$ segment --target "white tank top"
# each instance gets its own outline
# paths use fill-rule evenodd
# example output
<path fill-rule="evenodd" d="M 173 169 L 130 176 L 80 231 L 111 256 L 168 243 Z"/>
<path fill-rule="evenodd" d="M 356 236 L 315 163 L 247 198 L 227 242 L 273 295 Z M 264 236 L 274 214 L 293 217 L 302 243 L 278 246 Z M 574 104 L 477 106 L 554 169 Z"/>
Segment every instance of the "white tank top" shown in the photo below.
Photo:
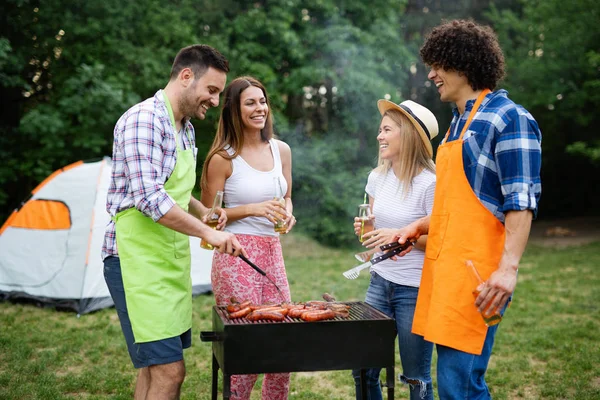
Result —
<path fill-rule="evenodd" d="M 232 159 L 232 175 L 226 179 L 224 187 L 224 204 L 227 209 L 248 204 L 265 202 L 274 198 L 274 190 L 273 177 L 279 177 L 284 195 L 287 191 L 288 184 L 283 176 L 281 159 L 278 144 L 274 138 L 269 141 L 274 161 L 274 168 L 269 171 L 260 171 L 253 168 L 239 155 Z M 243 234 L 263 236 L 280 236 L 274 229 L 274 225 L 264 217 L 258 217 L 250 216 L 227 224 L 225 231 L 237 234 Z M 230 147 L 225 149 L 230 155 L 234 155 L 234 150 Z"/>

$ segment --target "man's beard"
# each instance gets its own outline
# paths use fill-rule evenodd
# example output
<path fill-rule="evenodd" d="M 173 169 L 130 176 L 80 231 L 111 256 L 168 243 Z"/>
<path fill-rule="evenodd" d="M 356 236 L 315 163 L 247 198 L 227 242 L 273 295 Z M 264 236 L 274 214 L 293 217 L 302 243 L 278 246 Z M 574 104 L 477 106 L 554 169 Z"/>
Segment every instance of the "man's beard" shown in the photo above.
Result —
<path fill-rule="evenodd" d="M 196 114 L 198 107 L 196 107 L 193 97 L 189 94 L 185 94 L 179 101 L 178 105 L 179 109 L 183 116 L 183 118 L 189 118 L 196 117 L 195 113 Z"/>

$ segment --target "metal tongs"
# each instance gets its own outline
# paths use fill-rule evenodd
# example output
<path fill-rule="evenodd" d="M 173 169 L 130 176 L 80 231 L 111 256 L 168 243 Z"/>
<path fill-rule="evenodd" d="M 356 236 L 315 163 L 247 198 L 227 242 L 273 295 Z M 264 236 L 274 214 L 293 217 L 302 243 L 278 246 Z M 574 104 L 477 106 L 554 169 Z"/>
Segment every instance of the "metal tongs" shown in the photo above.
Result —
<path fill-rule="evenodd" d="M 286 299 L 283 293 L 276 283 L 266 274 L 267 273 L 257 266 L 246 257 L 242 254 L 238 256 L 251 267 L 255 270 L 260 274 L 268 279 L 271 284 L 276 288 L 283 302 L 286 302 Z"/>
<path fill-rule="evenodd" d="M 398 242 L 394 242 L 380 246 L 379 249 L 382 251 L 390 250 L 388 252 L 378 257 L 373 258 L 373 259 L 344 272 L 343 273 L 344 277 L 348 279 L 354 279 L 358 278 L 360 271 L 364 269 L 368 268 L 382 261 L 390 258 L 400 253 L 405 250 L 410 246 L 414 246 L 414 242 L 408 241 L 403 244 L 399 244 Z"/>

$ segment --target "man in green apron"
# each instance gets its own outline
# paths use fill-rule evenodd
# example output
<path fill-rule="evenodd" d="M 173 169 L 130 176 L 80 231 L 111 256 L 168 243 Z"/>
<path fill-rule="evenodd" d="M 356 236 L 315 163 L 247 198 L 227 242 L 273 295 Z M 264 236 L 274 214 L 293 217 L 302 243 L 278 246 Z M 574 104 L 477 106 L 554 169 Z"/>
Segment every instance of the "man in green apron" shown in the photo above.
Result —
<path fill-rule="evenodd" d="M 193 117 L 203 119 L 209 108 L 218 106 L 220 94 L 225 87 L 228 62 L 217 50 L 205 45 L 194 45 L 182 49 L 175 58 L 167 86 L 152 97 L 132 107 L 117 122 L 114 132 L 112 174 L 107 199 L 107 210 L 113 219 L 107 226 L 102 253 L 105 279 L 116 307 L 131 359 L 135 367 L 139 369 L 135 392 L 135 399 L 179 399 L 180 388 L 185 376 L 183 349 L 190 347 L 192 318 L 191 260 L 188 236 L 201 237 L 214 246 L 215 250 L 236 256 L 245 252 L 233 234 L 211 229 L 201 220 L 209 210 L 190 194 L 196 182 L 196 153 L 194 128 L 189 120 Z M 223 228 L 227 217 L 222 210 L 219 227 Z"/>

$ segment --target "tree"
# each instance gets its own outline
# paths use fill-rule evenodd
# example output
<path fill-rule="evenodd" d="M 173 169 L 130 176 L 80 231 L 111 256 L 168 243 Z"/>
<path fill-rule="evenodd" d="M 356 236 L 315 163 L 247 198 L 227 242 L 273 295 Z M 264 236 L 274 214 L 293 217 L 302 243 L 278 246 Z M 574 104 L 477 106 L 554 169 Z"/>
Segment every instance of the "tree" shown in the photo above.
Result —
<path fill-rule="evenodd" d="M 600 15 L 600 3 L 592 0 L 562 1 L 558 0 L 531 0 L 522 2 L 522 11 L 493 9 L 490 13 L 506 55 L 508 75 L 505 84 L 514 99 L 528 108 L 539 123 L 543 136 L 542 146 L 543 156 L 542 178 L 545 199 L 542 203 L 542 210 L 551 215 L 577 215 L 596 212 L 595 200 L 596 190 L 599 184 L 600 167 L 598 163 L 600 148 L 596 128 L 600 122 L 597 111 L 600 107 L 600 29 L 598 22 Z M 590 178 L 585 180 L 572 179 L 573 174 L 584 173 Z"/>

